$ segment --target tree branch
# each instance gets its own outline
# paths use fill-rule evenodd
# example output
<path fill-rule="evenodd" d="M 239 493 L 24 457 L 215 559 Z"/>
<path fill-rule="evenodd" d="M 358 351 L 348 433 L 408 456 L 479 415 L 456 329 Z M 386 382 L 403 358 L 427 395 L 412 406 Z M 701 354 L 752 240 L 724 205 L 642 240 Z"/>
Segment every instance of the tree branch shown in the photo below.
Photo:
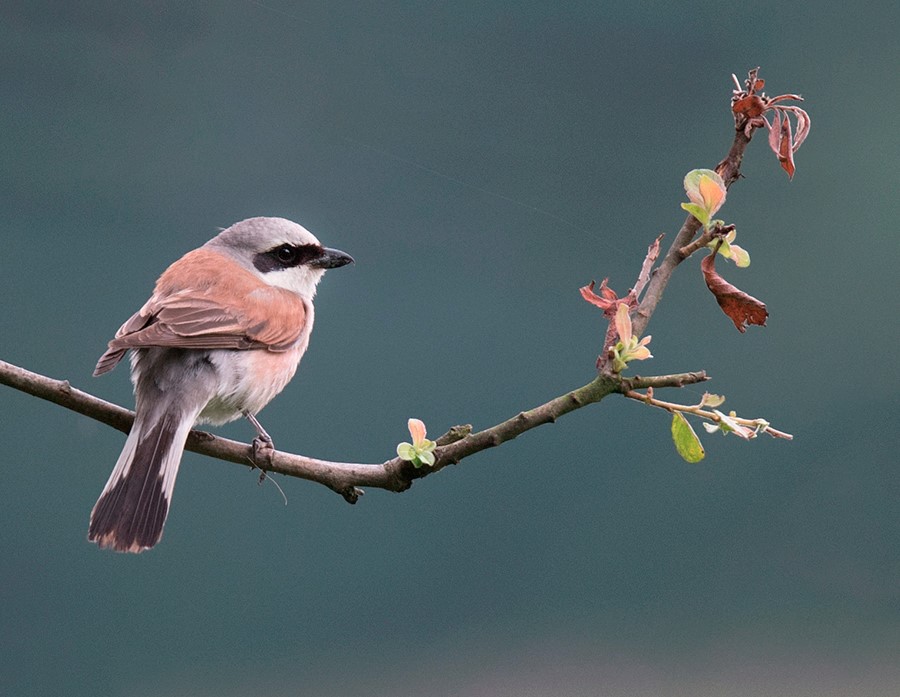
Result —
<path fill-rule="evenodd" d="M 438 439 L 435 464 L 431 467 L 417 468 L 397 457 L 378 464 L 334 462 L 276 451 L 263 463 L 254 463 L 251 445 L 216 436 L 205 431 L 191 430 L 186 445 L 186 450 L 247 466 L 261 466 L 264 470 L 320 483 L 341 494 L 348 502 L 355 503 L 362 492 L 358 487 L 372 487 L 398 492 L 408 489 L 414 481 L 481 451 L 499 445 L 543 424 L 555 422 L 557 418 L 577 409 L 599 401 L 613 393 L 624 393 L 633 389 L 651 387 L 678 387 L 707 380 L 706 374 L 702 371 L 664 376 L 621 378 L 601 374 L 589 383 L 483 431 L 471 433 L 471 426 L 456 426 Z M 0 383 L 54 403 L 127 433 L 135 419 L 133 412 L 72 387 L 68 381 L 52 379 L 0 360 Z"/>
<path fill-rule="evenodd" d="M 655 270 L 633 320 L 633 326 L 636 337 L 643 335 L 670 279 L 672 274 L 679 264 L 698 248 L 706 245 L 699 245 L 695 248 L 689 246 L 701 227 L 701 221 L 689 214 L 669 248 L 663 260 Z M 752 137 L 753 129 L 747 129 L 742 125 L 736 128 L 731 148 L 725 158 L 717 165 L 716 170 L 728 188 L 740 177 L 740 168 L 745 150 Z M 744 131 L 749 130 L 749 134 Z"/>
<path fill-rule="evenodd" d="M 526 431 L 541 425 L 554 422 L 560 417 L 579 408 L 598 402 L 612 393 L 623 393 L 638 387 L 679 387 L 707 380 L 707 374 L 703 371 L 663 376 L 623 378 L 603 373 L 586 385 L 558 397 L 536 408 L 521 412 L 514 417 L 488 429 L 468 436 L 450 445 L 439 448 L 436 452 L 436 463 L 428 470 L 435 471 L 449 464 L 456 464 L 463 458 L 489 448 L 497 446 L 520 435 Z"/>

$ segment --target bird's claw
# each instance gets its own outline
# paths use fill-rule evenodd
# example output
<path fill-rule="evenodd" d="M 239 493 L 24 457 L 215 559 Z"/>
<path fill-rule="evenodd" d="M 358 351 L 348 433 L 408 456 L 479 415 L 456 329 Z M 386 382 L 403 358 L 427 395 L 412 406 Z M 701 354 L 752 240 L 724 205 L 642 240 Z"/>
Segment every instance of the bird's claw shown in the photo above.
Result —
<path fill-rule="evenodd" d="M 258 435 L 253 440 L 251 444 L 251 453 L 252 459 L 255 465 L 264 471 L 271 465 L 276 451 L 272 439 L 267 435 Z"/>

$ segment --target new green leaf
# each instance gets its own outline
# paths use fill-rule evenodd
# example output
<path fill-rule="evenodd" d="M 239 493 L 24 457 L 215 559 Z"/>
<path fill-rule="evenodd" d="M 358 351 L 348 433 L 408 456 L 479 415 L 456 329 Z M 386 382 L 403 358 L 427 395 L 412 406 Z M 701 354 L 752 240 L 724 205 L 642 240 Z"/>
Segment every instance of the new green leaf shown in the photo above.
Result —
<path fill-rule="evenodd" d="M 720 175 L 713 170 L 703 169 L 696 169 L 689 172 L 684 179 L 684 188 L 691 203 L 682 203 L 682 208 L 700 221 L 707 228 L 710 224 L 711 218 L 722 206 L 726 197 L 726 187 Z"/>
<path fill-rule="evenodd" d="M 679 412 L 674 412 L 671 429 L 673 441 L 680 456 L 686 461 L 690 463 L 696 463 L 702 460 L 705 456 L 705 452 L 699 439 L 689 423 L 683 415 Z"/>

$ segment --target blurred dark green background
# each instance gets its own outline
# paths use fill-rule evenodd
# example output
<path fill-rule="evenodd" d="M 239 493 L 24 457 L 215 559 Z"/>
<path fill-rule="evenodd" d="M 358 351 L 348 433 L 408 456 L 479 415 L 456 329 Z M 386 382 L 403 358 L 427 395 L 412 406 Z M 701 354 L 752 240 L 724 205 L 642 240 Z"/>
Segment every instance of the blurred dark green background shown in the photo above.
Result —
<path fill-rule="evenodd" d="M 325 458 L 381 462 L 406 436 L 406 418 L 422 417 L 434 435 L 461 421 L 484 427 L 590 380 L 604 327 L 576 290 L 593 278 L 627 291 L 650 240 L 681 225 L 682 175 L 717 163 L 731 142 L 730 75 L 761 64 L 769 93 L 802 92 L 814 123 L 790 184 L 760 136 L 722 214 L 754 259 L 748 271 L 720 264 L 729 279 L 769 304 L 769 326 L 739 335 L 705 289 L 695 259 L 678 272 L 651 326 L 655 359 L 640 372 L 708 369 L 729 407 L 797 434 L 794 443 L 705 437 L 707 460 L 688 466 L 673 451 L 666 414 L 612 398 L 427 479 L 402 496 L 371 490 L 355 508 L 321 486 L 279 478 L 290 504 L 247 469 L 188 454 L 161 547 L 136 557 L 101 552 L 86 542 L 88 515 L 121 449 L 124 436 L 68 411 L 2 387 L 3 502 L 0 511 L 0 693 L 7 695 L 614 695 L 896 695 L 900 678 L 897 372 L 898 12 L 892 3 L 552 3 L 134 2 L 6 2 L 0 5 L 0 241 L 0 357 L 131 407 L 126 369 L 92 381 L 93 365 L 119 324 L 142 304 L 164 266 L 236 220 L 255 215 L 288 216 L 357 258 L 356 266 L 329 273 L 319 290 L 316 331 L 296 380 L 261 416 L 279 448 Z M 238 422 L 220 432 L 247 440 L 250 427 Z M 701 387 L 666 396 L 695 402 Z"/>

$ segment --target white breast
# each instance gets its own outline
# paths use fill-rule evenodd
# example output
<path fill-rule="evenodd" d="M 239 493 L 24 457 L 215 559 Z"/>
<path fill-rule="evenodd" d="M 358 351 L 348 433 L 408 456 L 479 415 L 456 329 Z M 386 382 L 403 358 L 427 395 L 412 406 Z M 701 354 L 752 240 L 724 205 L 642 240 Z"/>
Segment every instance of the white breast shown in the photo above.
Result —
<path fill-rule="evenodd" d="M 210 350 L 209 356 L 216 369 L 219 381 L 217 393 L 200 413 L 197 422 L 218 425 L 240 418 L 245 410 L 255 415 L 261 411 L 276 395 L 280 393 L 293 377 L 301 359 L 307 349 L 314 319 L 312 303 L 307 302 L 306 325 L 295 346 L 287 351 L 275 352 L 263 349 L 241 350 Z"/>

